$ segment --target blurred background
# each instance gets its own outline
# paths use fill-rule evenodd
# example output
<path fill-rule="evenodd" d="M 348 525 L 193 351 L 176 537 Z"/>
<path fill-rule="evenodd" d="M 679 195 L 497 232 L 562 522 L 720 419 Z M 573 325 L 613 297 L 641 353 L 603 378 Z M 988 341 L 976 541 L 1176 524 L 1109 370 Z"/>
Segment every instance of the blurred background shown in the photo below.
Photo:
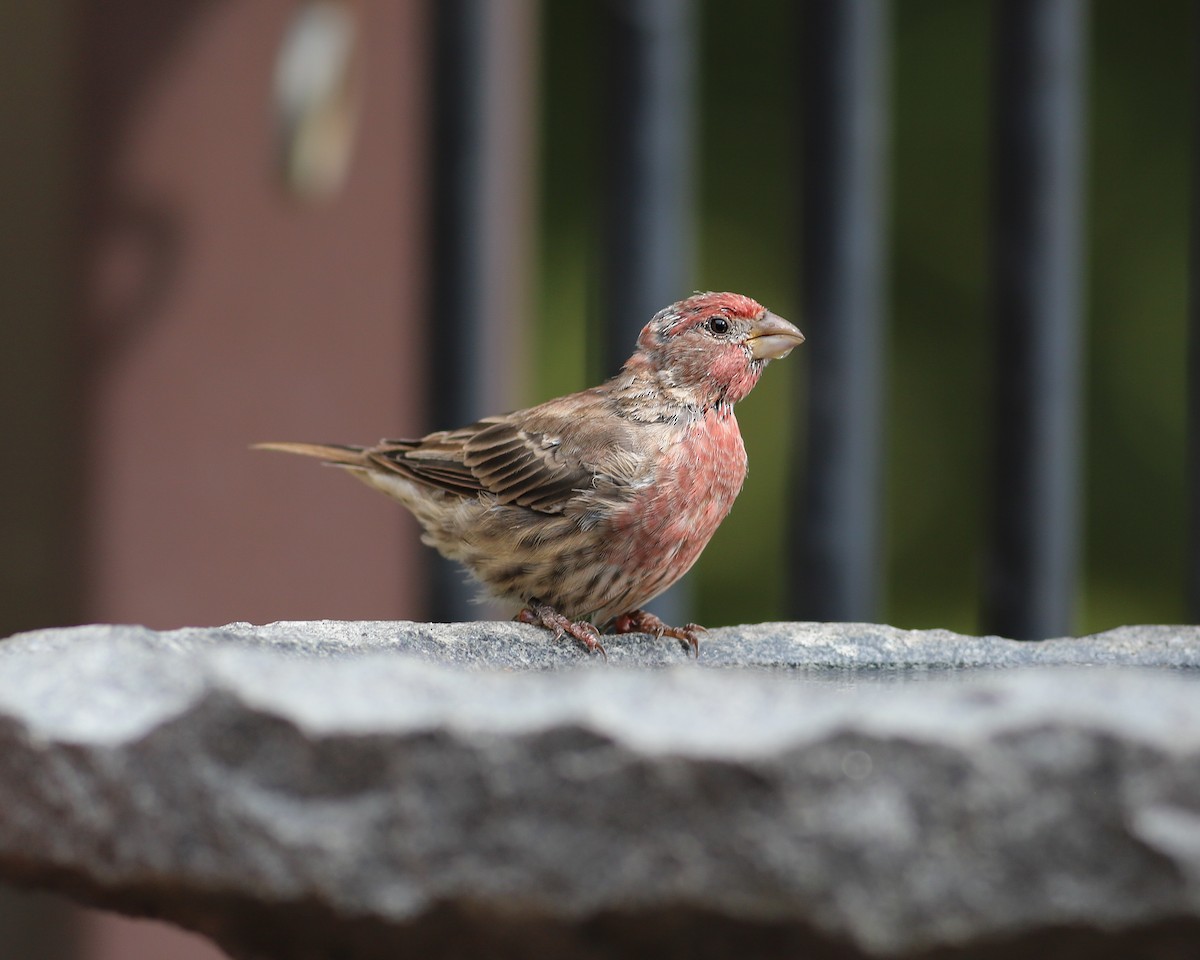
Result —
<path fill-rule="evenodd" d="M 1188 619 L 1186 470 L 1188 246 L 1193 164 L 1195 12 L 1188 0 L 1011 1 L 531 0 L 111 0 L 0 2 L 0 115 L 6 132 L 0 162 L 0 410 L 6 440 L 0 473 L 0 633 L 96 620 L 166 627 L 307 618 L 418 619 L 470 614 L 460 577 L 435 561 L 406 512 L 336 472 L 247 449 L 256 440 L 370 441 L 449 427 L 586 386 L 612 372 L 653 310 L 696 289 L 743 291 L 801 326 L 810 342 L 770 370 L 738 411 L 752 468 L 738 506 L 666 609 L 711 625 L 790 618 L 859 619 L 972 632 L 1000 629 L 983 587 L 1008 523 L 1009 477 L 1004 462 L 1006 351 L 1049 323 L 1062 324 L 1065 444 L 1058 554 L 1059 611 L 1027 628 L 1030 636 Z M 1049 14 L 1046 84 L 1065 92 L 1032 127 L 1077 132 L 1074 175 L 1051 184 L 1050 199 L 1079 197 L 1065 234 L 1065 298 L 1049 297 L 1053 317 L 1005 312 L 1003 245 L 1024 242 L 996 223 L 1020 203 L 1028 155 L 1004 146 L 1005 18 Z M 0 895 L 0 943 L 28 944 L 9 956 L 108 960 L 217 957 L 211 947 L 162 927 L 74 911 L 52 898 Z M 846 304 L 819 291 L 843 266 L 823 226 L 866 197 L 851 219 L 849 258 L 867 272 L 846 302 L 864 341 L 844 356 L 828 354 Z M 830 458 L 842 466 L 852 549 L 826 558 L 812 532 L 815 480 Z M 805 588 L 813 564 L 857 585 L 839 606 Z M 825 457 L 824 431 L 863 438 L 865 459 Z M 853 116 L 845 170 L 820 148 Z"/>

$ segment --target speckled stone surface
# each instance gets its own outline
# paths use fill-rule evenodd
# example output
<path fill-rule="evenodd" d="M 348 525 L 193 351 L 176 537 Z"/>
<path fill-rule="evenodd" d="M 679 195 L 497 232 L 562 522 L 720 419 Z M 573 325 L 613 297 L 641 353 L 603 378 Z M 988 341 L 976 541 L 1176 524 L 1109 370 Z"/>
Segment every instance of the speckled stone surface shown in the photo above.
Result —
<path fill-rule="evenodd" d="M 804 956 L 827 957 L 1190 956 L 1200 938 L 1200 629 L 1138 626 L 1088 638 L 1029 643 L 864 625 L 766 624 L 711 631 L 696 664 L 671 642 L 645 637 L 608 638 L 608 663 L 524 625 L 316 622 L 169 631 L 101 626 L 39 631 L 0 642 L 0 881 L 60 889 L 89 902 L 170 920 L 209 935 L 235 958 Z"/>

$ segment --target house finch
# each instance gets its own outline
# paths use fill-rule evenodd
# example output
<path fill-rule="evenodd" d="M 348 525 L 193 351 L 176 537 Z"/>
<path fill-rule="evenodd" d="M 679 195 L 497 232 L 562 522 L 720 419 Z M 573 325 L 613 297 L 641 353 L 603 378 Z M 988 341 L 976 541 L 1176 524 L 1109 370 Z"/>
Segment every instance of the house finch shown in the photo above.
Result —
<path fill-rule="evenodd" d="M 466 567 L 492 595 L 523 605 L 516 619 L 571 636 L 589 650 L 604 653 L 595 624 L 619 632 L 651 632 L 676 638 L 697 653 L 699 625 L 672 627 L 640 608 L 686 574 L 731 508 L 746 476 L 747 458 L 732 406 L 751 391 L 769 360 L 784 357 L 805 338 L 798 329 L 746 296 L 730 293 L 700 293 L 658 312 L 640 333 L 634 353 L 615 377 L 600 385 L 526 409 L 412 440 L 386 440 L 373 447 L 270 442 L 259 447 L 315 457 L 342 468 L 406 506 L 424 527 L 423 541 Z"/>

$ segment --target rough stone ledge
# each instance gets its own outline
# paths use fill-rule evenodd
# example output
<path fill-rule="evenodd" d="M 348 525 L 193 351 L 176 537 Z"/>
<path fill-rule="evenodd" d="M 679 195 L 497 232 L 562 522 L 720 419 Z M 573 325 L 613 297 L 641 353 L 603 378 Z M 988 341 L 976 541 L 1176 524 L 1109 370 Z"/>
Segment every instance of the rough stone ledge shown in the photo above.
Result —
<path fill-rule="evenodd" d="M 211 936 L 236 958 L 555 956 L 1004 957 L 1019 952 L 1083 957 L 1190 957 L 1200 939 L 1200 629 L 1144 627 L 1036 644 L 862 625 L 768 624 L 711 631 L 697 667 L 671 644 L 642 637 L 610 639 L 609 666 L 518 624 L 296 623 L 157 632 L 135 627 L 86 627 L 28 633 L 0 643 L 0 879 L 57 888 L 99 905 L 171 920 Z"/>

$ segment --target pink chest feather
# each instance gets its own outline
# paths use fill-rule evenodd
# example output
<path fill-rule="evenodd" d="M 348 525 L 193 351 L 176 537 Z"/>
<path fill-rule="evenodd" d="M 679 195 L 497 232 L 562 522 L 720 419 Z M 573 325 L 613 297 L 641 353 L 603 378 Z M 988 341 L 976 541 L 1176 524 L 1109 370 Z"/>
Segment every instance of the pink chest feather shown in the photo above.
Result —
<path fill-rule="evenodd" d="M 730 409 L 723 412 L 709 410 L 703 420 L 690 424 L 681 441 L 672 446 L 659 470 L 656 483 L 619 518 L 615 529 L 625 540 L 629 560 L 638 567 L 651 568 L 666 565 L 676 569 L 674 576 L 682 575 L 692 565 L 732 507 L 746 477 L 747 457 L 736 419 Z"/>

